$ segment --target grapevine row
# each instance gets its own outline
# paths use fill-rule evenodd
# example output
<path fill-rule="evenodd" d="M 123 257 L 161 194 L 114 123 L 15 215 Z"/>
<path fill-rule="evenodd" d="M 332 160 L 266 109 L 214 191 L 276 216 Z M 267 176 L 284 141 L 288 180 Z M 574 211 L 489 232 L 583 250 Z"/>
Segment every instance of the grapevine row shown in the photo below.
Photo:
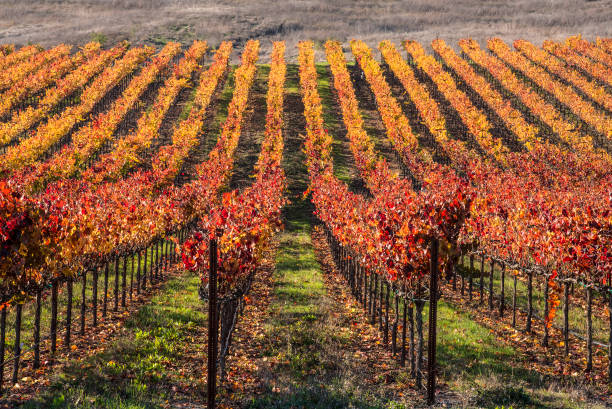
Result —
<path fill-rule="evenodd" d="M 123 93 L 112 105 L 108 110 L 99 114 L 89 123 L 79 129 L 72 137 L 71 143 L 65 146 L 48 160 L 34 164 L 32 168 L 26 168 L 22 173 L 25 187 L 36 191 L 45 186 L 50 182 L 61 178 L 74 177 L 85 167 L 89 158 L 111 139 L 117 128 L 129 111 L 133 109 L 146 89 L 157 79 L 173 57 L 179 52 L 181 46 L 177 43 L 168 43 L 151 62 L 135 77 L 131 81 Z"/>
<path fill-rule="evenodd" d="M 569 67 L 556 57 L 537 47 L 525 40 L 518 40 L 514 42 L 514 47 L 530 59 L 546 68 L 551 72 L 567 81 L 582 91 L 586 95 L 609 111 L 612 111 L 612 96 L 607 93 L 605 89 L 594 81 L 590 80 L 574 69 Z"/>
<path fill-rule="evenodd" d="M 574 113 L 578 117 L 590 125 L 609 140 L 612 140 L 612 119 L 607 118 L 606 114 L 598 110 L 592 105 L 577 94 L 572 87 L 564 85 L 550 76 L 546 71 L 532 63 L 524 56 L 516 52 L 511 51 L 509 47 L 499 39 L 492 39 L 488 41 L 488 47 L 501 59 L 524 74 L 528 78 L 535 82 L 541 88 L 553 95 Z"/>
<path fill-rule="evenodd" d="M 16 50 L 14 50 L 14 45 L 10 44 L 2 44 L 4 45 L 0 45 L 0 58 L 3 58 L 12 53 Z"/>
<path fill-rule="evenodd" d="M 608 54 L 612 55 L 612 39 L 607 38 L 603 38 L 597 37 L 596 42 L 597 47 L 601 49 L 606 51 Z"/>
<path fill-rule="evenodd" d="M 188 84 L 193 72 L 199 67 L 199 62 L 206 50 L 207 46 L 205 42 L 195 42 L 185 54 L 185 57 L 174 67 L 173 75 L 168 78 L 160 89 L 152 106 L 138 120 L 136 130 L 117 141 L 111 152 L 100 157 L 99 162 L 83 173 L 85 179 L 95 183 L 116 180 L 126 174 L 127 171 L 140 161 L 140 153 L 148 148 L 156 137 L 167 113 L 179 94 Z"/>
<path fill-rule="evenodd" d="M 107 51 L 103 51 L 90 59 L 76 70 L 57 82 L 53 88 L 49 88 L 36 107 L 28 107 L 27 109 L 14 113 L 10 120 L 0 124 L 0 144 L 4 145 L 12 142 L 22 134 L 39 122 L 48 117 L 57 106 L 64 100 L 86 85 L 93 77 L 99 73 L 109 64 L 124 53 L 127 48 L 127 44 L 121 44 Z"/>
<path fill-rule="evenodd" d="M 10 53 L 6 54 L 0 58 L 0 70 L 4 70 L 17 64 L 27 59 L 40 52 L 41 48 L 38 46 L 32 45 L 28 45 Z"/>
<path fill-rule="evenodd" d="M 235 190 L 224 194 L 222 200 L 200 219 L 199 226 L 201 230 L 185 243 L 183 250 L 183 262 L 188 269 L 200 272 L 203 285 L 208 282 L 209 239 L 215 236 L 217 229 L 223 231 L 218 238 L 219 246 L 219 255 L 220 293 L 226 295 L 234 292 L 243 285 L 245 280 L 257 271 L 260 266 L 264 256 L 271 245 L 271 237 L 282 227 L 281 210 L 284 204 L 285 177 L 281 165 L 283 146 L 282 126 L 284 85 L 286 73 L 286 65 L 284 60 L 285 46 L 284 42 L 274 42 L 268 84 L 266 126 L 265 133 L 256 167 L 255 183 L 240 193 Z"/>
<path fill-rule="evenodd" d="M 0 97 L 0 118 L 3 117 L 27 98 L 35 95 L 49 86 L 54 83 L 68 72 L 99 52 L 100 43 L 90 43 L 84 46 L 82 51 L 71 57 L 67 56 L 61 56 L 38 71 L 21 80 L 16 82 L 12 87 L 4 92 Z"/>
<path fill-rule="evenodd" d="M 500 140 L 493 137 L 490 132 L 491 125 L 482 111 L 473 105 L 471 101 L 467 95 L 458 89 L 453 79 L 433 57 L 426 55 L 421 45 L 413 41 L 406 41 L 405 47 L 409 54 L 415 62 L 417 66 L 425 72 L 432 80 L 457 112 L 472 136 L 485 151 L 501 163 L 505 163 L 505 156 L 508 152 L 508 148 L 504 146 Z"/>
<path fill-rule="evenodd" d="M 31 74 L 37 71 L 49 63 L 70 53 L 70 47 L 64 44 L 62 44 L 54 48 L 43 51 L 32 56 L 25 62 L 11 66 L 0 72 L 0 91 L 4 91 L 10 88 L 13 84 L 22 80 Z"/>
<path fill-rule="evenodd" d="M 505 88 L 512 93 L 535 115 L 566 143 L 573 148 L 580 152 L 591 153 L 594 149 L 591 138 L 585 137 L 577 130 L 577 125 L 563 118 L 563 117 L 553 105 L 547 102 L 535 91 L 529 88 L 516 77 L 508 67 L 495 57 L 487 55 L 473 40 L 460 40 L 459 45 L 466 55 L 489 72 Z"/>
<path fill-rule="evenodd" d="M 565 44 L 571 48 L 578 51 L 594 60 L 605 64 L 609 67 L 612 67 L 612 55 L 609 54 L 602 50 L 601 50 L 594 45 L 582 39 L 580 35 L 576 36 L 572 36 L 566 39 Z"/>
<path fill-rule="evenodd" d="M 116 62 L 112 67 L 108 67 L 96 80 L 83 91 L 79 104 L 68 108 L 59 115 L 53 117 L 45 124 L 40 126 L 33 135 L 14 146 L 9 147 L 2 157 L 2 164 L 0 168 L 0 173 L 5 174 L 22 168 L 35 162 L 48 150 L 62 139 L 77 124 L 84 121 L 98 102 L 125 77 L 136 69 L 153 50 L 149 47 L 130 49 L 122 59 Z"/>
<path fill-rule="evenodd" d="M 611 87 L 612 85 L 612 67 L 608 67 L 598 62 L 594 62 L 588 58 L 582 55 L 565 45 L 556 43 L 549 40 L 543 41 L 543 48 L 547 51 L 577 68 L 590 75 L 606 86 Z"/>

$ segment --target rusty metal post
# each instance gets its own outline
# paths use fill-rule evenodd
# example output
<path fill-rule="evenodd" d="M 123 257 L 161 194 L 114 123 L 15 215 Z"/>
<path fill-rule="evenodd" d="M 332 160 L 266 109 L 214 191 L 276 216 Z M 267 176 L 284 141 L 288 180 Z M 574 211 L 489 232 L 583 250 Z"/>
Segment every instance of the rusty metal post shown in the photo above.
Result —
<path fill-rule="evenodd" d="M 7 311 L 8 307 L 6 304 L 0 312 L 0 396 L 2 396 L 3 392 L 4 368 L 5 362 L 4 364 L 5 357 L 6 335 L 6 329 Z"/>
<path fill-rule="evenodd" d="M 213 237 L 210 241 L 209 252 L 209 287 L 208 332 L 208 382 L 207 386 L 208 396 L 208 409 L 215 409 L 216 385 L 217 352 L 218 334 L 217 305 L 217 239 Z"/>
<path fill-rule="evenodd" d="M 431 256 L 430 273 L 430 286 L 429 290 L 430 294 L 429 327 L 428 340 L 428 368 L 427 391 L 427 404 L 432 406 L 435 401 L 436 373 L 436 358 L 437 324 L 437 310 L 438 288 L 438 240 L 434 237 L 431 241 L 431 248 L 430 252 Z"/>

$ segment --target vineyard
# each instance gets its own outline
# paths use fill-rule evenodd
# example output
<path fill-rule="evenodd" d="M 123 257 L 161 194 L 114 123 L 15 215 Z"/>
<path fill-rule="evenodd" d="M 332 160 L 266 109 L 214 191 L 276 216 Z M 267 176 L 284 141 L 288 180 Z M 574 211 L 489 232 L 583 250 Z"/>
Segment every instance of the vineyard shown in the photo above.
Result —
<path fill-rule="evenodd" d="M 159 49 L 123 42 L 106 48 L 93 41 L 79 48 L 0 45 L 0 407 L 178 407 L 187 400 L 203 407 L 497 407 L 598 407 L 611 404 L 612 368 L 612 38 L 589 42 L 576 35 L 563 42 L 545 41 L 541 47 L 520 39 L 510 45 L 494 37 L 483 46 L 468 38 L 455 44 L 381 41 L 374 49 L 361 40 L 298 43 L 296 61 L 288 60 L 285 42 L 274 42 L 269 58 L 261 58 L 259 41 L 181 44 L 169 41 Z M 108 349 L 143 319 L 151 326 L 136 332 L 133 363 L 126 352 L 109 359 Z M 351 382 L 362 387 L 338 398 L 338 383 L 317 375 L 320 370 L 334 378 L 362 366 Z M 484 373 L 507 385 L 490 394 Z M 80 373 L 85 367 L 103 368 L 91 379 Z M 538 396 L 533 388 L 555 390 L 555 398 Z"/>

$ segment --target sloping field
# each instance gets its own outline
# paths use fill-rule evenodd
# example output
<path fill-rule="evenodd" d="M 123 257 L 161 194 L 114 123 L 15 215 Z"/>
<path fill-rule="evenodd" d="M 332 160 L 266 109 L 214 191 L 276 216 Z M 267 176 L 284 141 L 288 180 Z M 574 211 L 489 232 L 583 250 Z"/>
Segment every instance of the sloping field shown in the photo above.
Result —
<path fill-rule="evenodd" d="M 374 1 L 350 0 L 324 1 L 320 0 L 280 1 L 140 0 L 56 0 L 48 1 L 26 0 L 0 0 L 0 42 L 22 45 L 34 43 L 47 47 L 60 43 L 83 44 L 95 37 L 105 36 L 109 45 L 125 39 L 138 44 L 160 45 L 167 41 L 178 41 L 185 45 L 199 37 L 215 44 L 228 39 L 240 47 L 249 39 L 277 41 L 282 40 L 287 43 L 287 56 L 293 60 L 297 57 L 296 43 L 306 38 L 320 42 L 333 38 L 345 43 L 354 38 L 364 39 L 372 46 L 385 39 L 397 42 L 410 38 L 427 45 L 436 38 L 442 38 L 453 44 L 462 38 L 472 37 L 483 44 L 489 36 L 498 36 L 508 42 L 521 38 L 527 38 L 538 44 L 547 39 L 559 40 L 579 32 L 589 40 L 597 36 L 612 37 L 612 4 L 609 0 L 589 1 L 543 1 L 523 0 L 514 2 L 461 0 L 451 2 L 436 0 L 400 1 L 396 0 Z M 271 42 L 262 41 L 262 56 L 270 57 Z"/>

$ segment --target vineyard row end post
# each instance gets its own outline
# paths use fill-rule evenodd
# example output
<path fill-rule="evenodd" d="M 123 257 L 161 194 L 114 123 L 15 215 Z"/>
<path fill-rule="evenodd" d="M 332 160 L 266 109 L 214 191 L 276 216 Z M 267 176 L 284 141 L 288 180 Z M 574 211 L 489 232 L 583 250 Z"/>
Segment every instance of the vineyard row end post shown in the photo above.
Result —
<path fill-rule="evenodd" d="M 218 320 L 216 318 L 217 308 L 217 238 L 211 238 L 209 248 L 209 289 L 208 328 L 208 352 L 207 395 L 208 409 L 215 409 L 216 385 L 217 353 L 218 331 Z"/>
<path fill-rule="evenodd" d="M 428 368 L 427 391 L 427 405 L 433 405 L 435 401 L 436 373 L 436 354 L 437 332 L 437 311 L 438 289 L 438 240 L 434 237 L 431 241 L 431 247 L 430 254 L 431 258 L 430 281 L 430 299 L 429 322 L 428 347 Z"/>

